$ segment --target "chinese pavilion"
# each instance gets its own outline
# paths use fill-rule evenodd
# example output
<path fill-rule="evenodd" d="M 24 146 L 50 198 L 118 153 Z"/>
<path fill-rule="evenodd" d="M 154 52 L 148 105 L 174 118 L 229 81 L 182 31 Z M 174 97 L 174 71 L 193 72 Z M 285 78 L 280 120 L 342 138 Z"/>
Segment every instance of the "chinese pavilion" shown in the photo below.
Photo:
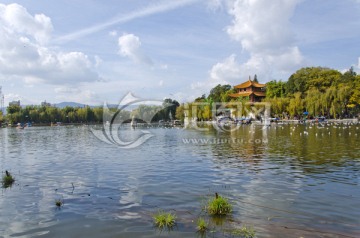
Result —
<path fill-rule="evenodd" d="M 237 92 L 233 94 L 230 94 L 230 96 L 235 98 L 242 97 L 248 97 L 251 103 L 252 102 L 259 102 L 266 97 L 266 86 L 265 84 L 261 84 L 257 82 L 251 80 L 249 76 L 249 80 L 245 82 L 238 85 L 234 86 L 235 91 Z"/>

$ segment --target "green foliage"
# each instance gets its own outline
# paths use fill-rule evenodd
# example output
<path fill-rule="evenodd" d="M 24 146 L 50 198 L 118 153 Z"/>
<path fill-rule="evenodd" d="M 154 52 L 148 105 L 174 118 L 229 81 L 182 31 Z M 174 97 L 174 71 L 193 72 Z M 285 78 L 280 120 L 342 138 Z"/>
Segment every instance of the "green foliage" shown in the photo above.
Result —
<path fill-rule="evenodd" d="M 231 234 L 234 236 L 245 238 L 254 238 L 256 234 L 253 228 L 252 227 L 248 227 L 244 226 L 242 228 L 238 229 L 236 229 L 232 230 Z"/>
<path fill-rule="evenodd" d="M 283 117 L 288 114 L 287 113 L 289 105 L 289 98 L 267 98 L 263 101 L 268 102 L 269 102 L 271 106 L 271 111 L 274 116 Z"/>
<path fill-rule="evenodd" d="M 16 105 L 11 105 L 7 107 L 7 112 L 8 114 L 12 114 L 20 112 L 21 108 L 20 106 Z"/>
<path fill-rule="evenodd" d="M 216 194 L 216 196 L 208 201 L 208 203 L 206 207 L 207 212 L 212 215 L 226 215 L 232 212 L 232 207 L 230 203 L 229 204 L 228 199 Z"/>
<path fill-rule="evenodd" d="M 232 86 L 230 85 L 222 85 L 218 84 L 217 86 L 212 89 L 211 89 L 210 93 L 208 97 L 208 99 L 212 100 L 214 102 L 223 102 L 224 96 L 227 92 L 228 91 L 232 89 Z"/>
<path fill-rule="evenodd" d="M 170 213 L 167 213 L 163 211 L 158 211 L 158 213 L 154 215 L 153 214 L 153 219 L 156 227 L 160 228 L 161 229 L 166 228 L 170 229 L 174 227 L 176 223 L 175 224 L 176 219 L 176 215 L 169 212 Z"/>
<path fill-rule="evenodd" d="M 285 82 L 273 80 L 267 83 L 266 84 L 266 97 L 269 98 L 281 98 L 285 96 L 286 94 L 286 84 Z"/>
<path fill-rule="evenodd" d="M 104 111 L 102 107 L 92 108 L 88 106 L 82 107 L 70 107 L 68 106 L 62 109 L 51 106 L 27 106 L 23 108 L 14 105 L 8 107 L 7 110 L 6 120 L 10 123 L 26 122 L 41 123 L 61 122 L 66 123 L 99 123 L 103 122 L 103 117 Z M 131 117 L 130 112 L 125 110 L 120 111 L 118 116 L 125 120 L 130 120 L 132 115 L 133 115 L 137 118 L 147 121 L 169 120 L 170 118 L 175 119 L 176 108 L 180 105 L 176 100 L 166 99 L 165 98 L 163 106 L 144 105 L 140 105 L 137 109 L 133 110 Z M 105 113 L 105 118 L 112 119 L 112 114 Z M 115 113 L 117 112 L 117 108 L 110 109 L 110 112 Z"/>
<path fill-rule="evenodd" d="M 181 120 L 183 121 L 185 117 L 184 104 L 180 105 L 179 107 L 177 107 L 175 115 L 176 119 Z"/>
<path fill-rule="evenodd" d="M 87 106 L 83 108 L 75 107 L 66 107 L 62 109 L 50 106 L 27 106 L 23 108 L 16 106 L 11 106 L 7 108 L 8 113 L 6 116 L 6 120 L 10 123 L 26 122 L 41 123 L 61 122 L 66 123 L 73 123 L 98 122 L 102 122 L 103 108 L 91 108 Z"/>
<path fill-rule="evenodd" d="M 197 224 L 197 230 L 201 232 L 205 232 L 208 228 L 208 224 L 205 220 L 204 218 L 200 217 L 199 219 L 198 217 Z"/>
<path fill-rule="evenodd" d="M 315 88 L 322 92 L 323 92 L 329 87 L 337 84 L 340 80 L 342 75 L 339 71 L 327 68 L 319 67 L 308 67 L 306 68 L 302 68 L 297 71 L 291 75 L 286 85 L 286 92 L 289 94 L 293 94 L 296 92 L 304 93 L 311 88 Z"/>
<path fill-rule="evenodd" d="M 173 120 L 175 119 L 176 109 L 181 105 L 175 100 L 173 100 L 169 98 L 165 99 L 164 98 L 163 105 L 163 109 L 162 109 L 160 114 L 158 117 L 159 119 L 166 120 Z"/>
<path fill-rule="evenodd" d="M 2 178 L 2 184 L 4 188 L 7 188 L 12 186 L 12 185 L 15 181 L 14 177 L 13 177 L 7 170 L 5 174 Z"/>
<path fill-rule="evenodd" d="M 0 109 L 0 125 L 4 120 L 4 118 L 3 113 Z"/>
<path fill-rule="evenodd" d="M 304 110 L 304 99 L 303 101 L 301 92 L 296 92 L 290 100 L 288 108 L 288 111 L 291 116 L 298 116 L 303 114 Z"/>

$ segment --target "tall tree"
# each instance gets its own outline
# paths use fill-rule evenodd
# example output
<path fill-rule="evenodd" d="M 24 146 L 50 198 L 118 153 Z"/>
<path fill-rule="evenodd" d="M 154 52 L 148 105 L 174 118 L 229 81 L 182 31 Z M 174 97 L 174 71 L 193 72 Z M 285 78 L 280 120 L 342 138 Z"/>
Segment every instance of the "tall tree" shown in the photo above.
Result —
<path fill-rule="evenodd" d="M 226 93 L 228 91 L 232 89 L 231 85 L 222 85 L 218 84 L 216 87 L 212 88 L 208 97 L 208 99 L 212 100 L 214 102 L 222 102 L 222 95 Z"/>
<path fill-rule="evenodd" d="M 286 84 L 285 82 L 273 80 L 267 83 L 266 84 L 266 97 L 269 98 L 275 98 L 284 97 L 286 92 Z"/>

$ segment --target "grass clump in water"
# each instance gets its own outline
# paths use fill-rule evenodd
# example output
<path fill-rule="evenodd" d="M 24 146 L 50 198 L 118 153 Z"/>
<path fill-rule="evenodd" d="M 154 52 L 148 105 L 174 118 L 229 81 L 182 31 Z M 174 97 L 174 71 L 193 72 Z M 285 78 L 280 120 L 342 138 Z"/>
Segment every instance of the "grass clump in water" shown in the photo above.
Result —
<path fill-rule="evenodd" d="M 229 203 L 227 199 L 215 193 L 215 198 L 210 199 L 206 207 L 207 212 L 212 215 L 226 215 L 232 212 L 232 207 L 230 203 Z"/>
<path fill-rule="evenodd" d="M 62 205 L 63 207 L 64 202 L 62 201 L 64 200 L 58 199 L 55 200 L 55 204 L 59 209 Z"/>
<path fill-rule="evenodd" d="M 234 229 L 231 233 L 233 235 L 238 237 L 247 238 L 255 238 L 256 234 L 253 228 L 252 227 L 248 227 L 244 226 L 243 227 L 238 229 Z"/>
<path fill-rule="evenodd" d="M 7 188 L 12 186 L 12 185 L 15 181 L 14 177 L 13 177 L 6 169 L 5 174 L 2 179 L 2 183 L 4 188 Z"/>
<path fill-rule="evenodd" d="M 200 232 L 205 232 L 208 228 L 208 223 L 203 219 L 205 218 L 199 218 L 197 221 L 197 230 Z"/>
<path fill-rule="evenodd" d="M 167 213 L 163 211 L 159 211 L 157 214 L 153 215 L 154 222 L 156 227 L 160 228 L 161 229 L 166 228 L 170 229 L 174 227 L 176 223 L 176 215 L 171 213 L 172 212 Z"/>

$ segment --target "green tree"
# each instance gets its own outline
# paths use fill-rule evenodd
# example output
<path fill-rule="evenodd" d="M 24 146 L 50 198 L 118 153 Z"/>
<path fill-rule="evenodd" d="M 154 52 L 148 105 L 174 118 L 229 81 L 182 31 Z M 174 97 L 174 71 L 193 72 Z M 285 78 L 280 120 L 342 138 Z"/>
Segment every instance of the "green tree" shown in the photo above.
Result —
<path fill-rule="evenodd" d="M 184 104 L 180 105 L 180 106 L 176 108 L 176 112 L 175 115 L 176 119 L 183 121 L 184 121 L 185 116 L 184 112 L 185 114 L 184 109 Z"/>
<path fill-rule="evenodd" d="M 180 106 L 179 102 L 176 101 L 169 98 L 165 99 L 164 100 L 162 106 L 163 104 L 162 116 L 163 114 L 162 119 L 165 120 L 175 119 L 176 109 L 176 108 Z"/>
<path fill-rule="evenodd" d="M 320 91 L 316 88 L 312 88 L 306 92 L 305 103 L 307 112 L 311 115 L 316 116 L 320 114 L 321 110 L 321 95 Z"/>
<path fill-rule="evenodd" d="M 2 111 L 0 109 L 0 126 L 4 121 L 4 116 Z"/>
<path fill-rule="evenodd" d="M 302 68 L 300 69 L 290 76 L 288 81 L 286 85 L 286 92 L 290 94 L 294 94 L 295 92 L 299 92 L 304 93 L 311 88 L 316 88 L 320 91 L 323 92 L 329 87 L 337 84 L 340 80 L 342 75 L 339 71 L 332 69 L 320 67 L 308 67 L 306 68 Z"/>
<path fill-rule="evenodd" d="M 222 85 L 218 84 L 216 87 L 212 88 L 208 97 L 208 99 L 213 101 L 214 102 L 222 102 L 222 95 L 226 93 L 228 91 L 232 89 L 231 85 Z"/>
<path fill-rule="evenodd" d="M 300 116 L 303 114 L 304 110 L 304 100 L 302 99 L 302 95 L 300 92 L 296 92 L 295 94 L 294 92 L 293 98 L 291 98 L 289 102 L 288 111 L 291 116 Z"/>
<path fill-rule="evenodd" d="M 274 80 L 267 83 L 266 84 L 266 97 L 269 98 L 275 98 L 284 97 L 286 93 L 286 83 L 284 82 Z"/>
<path fill-rule="evenodd" d="M 21 111 L 21 107 L 17 105 L 11 105 L 7 107 L 7 114 L 19 113 Z"/>

